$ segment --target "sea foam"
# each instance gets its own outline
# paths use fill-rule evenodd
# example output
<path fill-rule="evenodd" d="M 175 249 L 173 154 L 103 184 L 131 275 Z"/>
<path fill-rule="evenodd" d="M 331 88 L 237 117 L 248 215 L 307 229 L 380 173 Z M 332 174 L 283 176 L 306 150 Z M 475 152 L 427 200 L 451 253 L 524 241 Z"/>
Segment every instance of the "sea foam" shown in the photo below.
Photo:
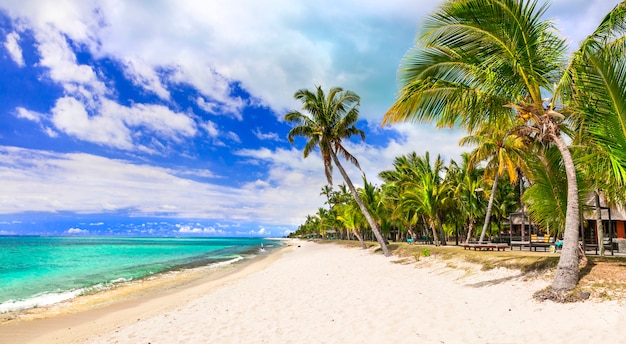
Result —
<path fill-rule="evenodd" d="M 72 299 L 82 294 L 86 290 L 82 289 L 76 289 L 76 290 L 54 293 L 43 293 L 24 300 L 9 300 L 1 304 L 0 305 L 0 314 L 13 311 L 18 311 L 33 308 L 51 305 Z"/>

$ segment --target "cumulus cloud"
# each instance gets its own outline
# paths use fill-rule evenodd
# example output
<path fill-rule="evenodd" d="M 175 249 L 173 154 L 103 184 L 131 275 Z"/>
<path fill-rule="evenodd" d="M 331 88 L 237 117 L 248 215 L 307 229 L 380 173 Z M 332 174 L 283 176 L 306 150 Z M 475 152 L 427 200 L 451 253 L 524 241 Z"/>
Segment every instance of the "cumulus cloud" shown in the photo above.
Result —
<path fill-rule="evenodd" d="M 106 92 L 105 86 L 91 67 L 78 64 L 67 40 L 87 49 L 97 57 L 110 57 L 122 65 L 127 76 L 134 84 L 165 99 L 171 99 L 168 83 L 191 85 L 203 95 L 197 98 L 198 106 L 209 113 L 227 115 L 242 121 L 241 111 L 246 104 L 232 89 L 236 82 L 262 104 L 278 112 L 297 106 L 291 96 L 295 90 L 316 85 L 342 86 L 362 95 L 362 115 L 368 119 L 379 119 L 393 99 L 396 91 L 396 68 L 402 57 L 413 44 L 418 22 L 444 1 L 418 2 L 410 0 L 372 1 L 343 0 L 298 1 L 276 0 L 254 3 L 244 0 L 224 2 L 189 1 L 182 2 L 162 1 L 155 3 L 65 0 L 62 5 L 3 1 L 2 6 L 11 16 L 23 19 L 24 24 L 34 30 L 42 58 L 41 64 L 49 68 L 51 77 L 69 89 L 75 82 L 81 86 L 72 92 Z M 558 23 L 574 44 L 589 34 L 605 13 L 617 3 L 612 0 L 584 1 L 554 0 L 547 17 L 567 17 Z M 16 50 L 17 34 L 10 33 L 5 44 Z"/>
<path fill-rule="evenodd" d="M 22 54 L 22 50 L 18 43 L 20 38 L 18 32 L 12 32 L 7 35 L 4 45 L 12 59 L 18 66 L 23 67 L 25 66 L 25 62 Z"/>
<path fill-rule="evenodd" d="M 69 228 L 66 232 L 66 233 L 71 234 L 88 234 L 89 232 L 88 230 L 77 228 Z"/>
<path fill-rule="evenodd" d="M 202 227 L 199 223 L 194 226 L 188 225 L 183 225 L 177 224 L 178 232 L 184 234 L 198 234 L 216 236 L 223 236 L 229 234 L 221 229 L 217 229 L 211 226 L 206 227 Z"/>
<path fill-rule="evenodd" d="M 242 121 L 242 108 L 248 104 L 233 90 L 235 84 L 247 91 L 255 101 L 278 112 L 294 106 L 292 95 L 295 90 L 320 84 L 344 86 L 364 96 L 364 117 L 378 117 L 395 92 L 395 69 L 400 59 L 413 42 L 416 21 L 435 7 L 436 1 L 427 5 L 408 0 L 392 0 L 385 3 L 323 0 L 319 2 L 274 0 L 257 3 L 241 0 L 226 2 L 185 1 L 181 2 L 164 1 L 155 3 L 65 0 L 62 5 L 56 5 L 3 1 L 2 5 L 11 16 L 19 18 L 34 31 L 42 58 L 40 64 L 50 69 L 50 77 L 72 92 L 84 92 L 86 98 L 94 93 L 101 94 L 107 90 L 94 69 L 78 63 L 68 42 L 90 51 L 94 56 L 110 58 L 121 64 L 127 77 L 136 85 L 164 99 L 171 99 L 170 84 L 185 84 L 194 87 L 202 96 L 197 98 L 198 106 L 209 113 L 225 115 Z"/>

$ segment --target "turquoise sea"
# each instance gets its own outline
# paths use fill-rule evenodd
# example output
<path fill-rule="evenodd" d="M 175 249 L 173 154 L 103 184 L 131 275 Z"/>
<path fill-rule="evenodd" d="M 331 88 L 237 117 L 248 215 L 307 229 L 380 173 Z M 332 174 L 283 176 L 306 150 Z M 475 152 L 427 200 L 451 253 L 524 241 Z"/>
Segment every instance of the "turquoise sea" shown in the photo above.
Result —
<path fill-rule="evenodd" d="M 201 238 L 197 237 L 177 238 L 68 237 L 0 236 L 0 313 L 31 308 L 55 303 L 70 299 L 87 292 L 109 288 L 117 284 L 167 271 L 201 266 L 230 264 L 262 252 L 261 246 L 270 249 L 280 244 L 275 240 L 260 238 Z"/>

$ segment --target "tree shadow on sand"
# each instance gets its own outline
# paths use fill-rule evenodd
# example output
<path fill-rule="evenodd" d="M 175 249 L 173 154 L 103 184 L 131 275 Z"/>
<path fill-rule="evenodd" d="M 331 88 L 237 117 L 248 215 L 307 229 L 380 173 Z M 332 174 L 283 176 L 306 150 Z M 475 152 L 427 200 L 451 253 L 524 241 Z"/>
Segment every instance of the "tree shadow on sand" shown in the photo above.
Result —
<path fill-rule="evenodd" d="M 523 272 L 516 275 L 510 276 L 494 279 L 478 282 L 476 283 L 466 284 L 466 286 L 475 288 L 479 288 L 483 287 L 496 285 L 510 281 L 528 278 L 532 275 L 537 275 L 533 273 L 523 273 Z"/>

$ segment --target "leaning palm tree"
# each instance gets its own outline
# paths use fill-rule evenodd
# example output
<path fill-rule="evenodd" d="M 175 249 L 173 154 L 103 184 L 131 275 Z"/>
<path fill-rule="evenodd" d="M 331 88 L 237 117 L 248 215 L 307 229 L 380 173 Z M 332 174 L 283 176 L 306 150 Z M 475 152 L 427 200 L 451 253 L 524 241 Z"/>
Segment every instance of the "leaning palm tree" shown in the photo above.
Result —
<path fill-rule="evenodd" d="M 483 122 L 496 121 L 503 116 L 517 119 L 520 126 L 516 133 L 542 142 L 556 145 L 563 157 L 567 177 L 568 195 L 564 244 L 552 287 L 556 291 L 572 290 L 578 282 L 578 234 L 579 208 L 575 166 L 569 149 L 561 133 L 564 116 L 555 110 L 555 103 L 545 100 L 543 94 L 554 93 L 553 85 L 560 81 L 565 65 L 565 41 L 556 34 L 551 21 L 543 19 L 547 6 L 539 6 L 537 0 L 449 0 L 425 20 L 415 48 L 405 57 L 399 72 L 402 87 L 396 101 L 384 116 L 383 124 L 401 121 L 434 122 L 440 127 L 458 125 L 470 131 L 476 128 Z"/>
<path fill-rule="evenodd" d="M 305 113 L 295 110 L 285 114 L 285 120 L 295 124 L 288 134 L 289 141 L 293 144 L 295 136 L 302 136 L 308 138 L 303 153 L 305 159 L 318 146 L 324 163 L 325 173 L 328 183 L 332 185 L 332 176 L 333 164 L 338 168 L 359 207 L 365 217 L 382 249 L 385 256 L 391 256 L 378 225 L 364 204 L 346 172 L 338 159 L 338 155 L 342 156 L 348 161 L 360 168 L 357 159 L 347 151 L 342 143 L 342 139 L 347 139 L 354 135 L 359 135 L 364 140 L 364 132 L 355 126 L 359 113 L 358 107 L 360 100 L 358 95 L 350 91 L 344 91 L 338 87 L 331 88 L 327 97 L 319 85 L 314 92 L 306 89 L 299 90 L 294 94 L 294 98 L 302 102 Z"/>

